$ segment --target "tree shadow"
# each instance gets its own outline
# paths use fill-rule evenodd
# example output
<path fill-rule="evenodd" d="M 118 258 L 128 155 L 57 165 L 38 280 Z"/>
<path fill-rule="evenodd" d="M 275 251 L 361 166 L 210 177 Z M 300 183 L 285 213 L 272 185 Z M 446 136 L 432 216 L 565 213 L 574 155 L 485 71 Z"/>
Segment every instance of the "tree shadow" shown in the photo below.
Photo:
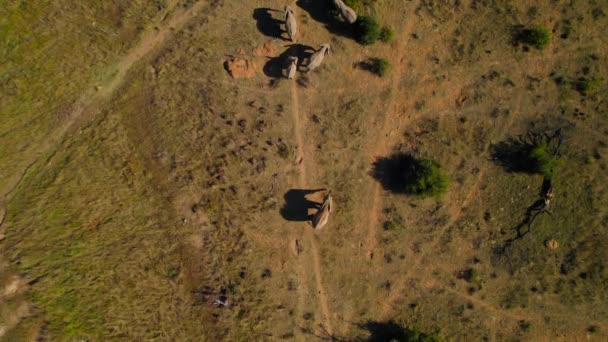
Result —
<path fill-rule="evenodd" d="M 308 190 L 304 189 L 291 189 L 285 193 L 284 197 L 285 203 L 280 212 L 283 218 L 289 221 L 310 221 L 313 215 L 308 214 L 308 209 L 318 209 L 321 204 L 310 200 L 305 197 L 309 195 L 326 189 L 312 189 Z"/>
<path fill-rule="evenodd" d="M 511 138 L 507 140 L 491 146 L 491 155 L 495 163 L 501 166 L 508 172 L 521 172 L 531 174 L 536 173 L 535 161 L 530 157 L 530 153 L 535 146 L 520 139 Z"/>
<path fill-rule="evenodd" d="M 322 23 L 330 33 L 352 39 L 355 39 L 355 28 L 354 24 L 350 24 L 341 18 L 337 10 L 331 1 L 303 0 L 298 0 L 296 4 L 299 7 L 308 12 L 311 17 L 315 20 Z"/>
<path fill-rule="evenodd" d="M 270 57 L 263 67 L 263 71 L 266 76 L 274 78 L 280 78 L 286 76 L 284 72 L 288 62 L 288 57 L 293 56 L 298 57 L 298 71 L 301 71 L 308 61 L 315 50 L 311 46 L 295 43 L 294 44 L 286 45 L 287 49 L 277 57 Z"/>
<path fill-rule="evenodd" d="M 354 341 L 363 342 L 376 342 L 399 341 L 437 341 L 441 340 L 439 336 L 435 334 L 430 334 L 421 332 L 416 329 L 405 327 L 391 320 L 386 322 L 368 321 L 362 324 L 359 324 L 359 328 L 368 331 L 370 335 L 367 337 L 354 339 Z"/>
<path fill-rule="evenodd" d="M 517 240 L 522 238 L 531 231 L 532 225 L 535 220 L 541 213 L 545 212 L 544 207 L 545 209 L 545 201 L 541 198 L 536 201 L 531 205 L 527 209 L 524 218 L 521 223 L 516 226 L 515 228 L 517 235 L 513 240 Z M 525 231 L 524 228 L 528 228 Z"/>
<path fill-rule="evenodd" d="M 270 37 L 286 40 L 289 40 L 282 37 L 283 30 L 281 29 L 281 25 L 284 21 L 273 18 L 272 12 L 277 12 L 281 13 L 281 11 L 275 10 L 268 8 L 256 8 L 253 13 L 253 17 L 256 21 L 257 29 L 263 34 Z"/>
<path fill-rule="evenodd" d="M 386 190 L 397 193 L 407 193 L 406 186 L 415 173 L 415 170 L 417 163 L 416 159 L 411 155 L 406 153 L 396 153 L 388 157 L 380 157 L 374 162 L 371 173 L 371 176 L 375 179 L 380 182 L 384 190 Z"/>

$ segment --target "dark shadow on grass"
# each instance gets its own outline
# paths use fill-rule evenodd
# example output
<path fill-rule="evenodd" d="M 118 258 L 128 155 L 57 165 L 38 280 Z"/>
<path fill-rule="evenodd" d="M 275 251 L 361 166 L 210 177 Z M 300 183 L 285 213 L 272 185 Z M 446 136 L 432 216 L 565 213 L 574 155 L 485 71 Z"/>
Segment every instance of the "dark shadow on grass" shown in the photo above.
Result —
<path fill-rule="evenodd" d="M 517 235 L 514 240 L 520 239 L 522 238 L 531 231 L 532 225 L 535 220 L 541 213 L 545 212 L 550 213 L 546 209 L 544 199 L 539 199 L 527 208 L 524 218 L 520 224 L 515 228 Z"/>
<path fill-rule="evenodd" d="M 536 173 L 535 161 L 530 158 L 530 153 L 534 147 L 533 145 L 518 139 L 510 138 L 510 139 L 491 146 L 491 155 L 493 161 L 504 168 L 508 172 L 519 172 L 531 174 Z"/>
<path fill-rule="evenodd" d="M 397 193 L 407 193 L 406 186 L 415 173 L 416 160 L 412 155 L 404 153 L 396 153 L 389 157 L 383 157 L 379 158 L 374 162 L 371 174 L 375 179 L 381 183 L 382 187 L 386 190 Z"/>
<path fill-rule="evenodd" d="M 321 204 L 307 199 L 306 196 L 323 190 L 325 189 L 313 189 L 309 190 L 303 189 L 291 189 L 285 193 L 284 197 L 285 203 L 280 212 L 283 218 L 289 221 L 310 221 L 313 216 L 308 214 L 308 209 L 315 208 L 319 208 Z"/>
<path fill-rule="evenodd" d="M 416 329 L 411 329 L 403 326 L 391 320 L 386 322 L 370 321 L 358 325 L 360 328 L 369 332 L 369 336 L 364 338 L 358 338 L 353 341 L 368 342 L 377 342 L 400 341 L 426 341 L 430 342 L 443 340 L 438 335 L 425 333 L 421 332 Z"/>
<path fill-rule="evenodd" d="M 266 76 L 274 78 L 278 78 L 285 77 L 284 72 L 288 62 L 288 57 L 293 56 L 298 57 L 298 71 L 302 70 L 310 58 L 310 57 L 315 50 L 311 46 L 296 43 L 294 44 L 286 45 L 287 49 L 277 57 L 273 57 L 268 59 L 263 68 L 263 71 Z"/>
<path fill-rule="evenodd" d="M 306 0 L 297 0 L 297 6 L 308 12 L 313 19 L 323 24 L 330 33 L 352 39 L 355 39 L 355 24 L 352 25 L 342 19 L 339 14 L 332 1 Z"/>
<path fill-rule="evenodd" d="M 284 21 L 273 18 L 272 12 L 277 12 L 282 13 L 281 11 L 275 10 L 268 8 L 256 8 L 253 13 L 253 17 L 256 21 L 258 30 L 263 34 L 270 37 L 288 40 L 282 37 L 283 30 L 281 29 L 281 25 Z"/>
<path fill-rule="evenodd" d="M 376 73 L 376 69 L 374 61 L 375 58 L 370 58 L 359 62 L 355 64 L 356 67 L 362 70 L 368 71 L 372 73 Z"/>

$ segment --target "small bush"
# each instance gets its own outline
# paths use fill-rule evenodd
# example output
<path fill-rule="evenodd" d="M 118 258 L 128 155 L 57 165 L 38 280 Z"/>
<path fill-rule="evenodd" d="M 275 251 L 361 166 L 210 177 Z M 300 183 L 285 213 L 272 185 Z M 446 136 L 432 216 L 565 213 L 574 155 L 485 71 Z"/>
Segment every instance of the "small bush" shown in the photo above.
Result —
<path fill-rule="evenodd" d="M 468 282 L 479 287 L 481 287 L 482 283 L 482 278 L 480 273 L 476 270 L 472 268 L 468 269 L 463 272 L 463 279 L 464 279 Z"/>
<path fill-rule="evenodd" d="M 381 30 L 380 26 L 377 21 L 374 17 L 366 16 L 362 16 L 357 19 L 355 32 L 357 40 L 360 44 L 366 45 L 370 45 L 375 43 L 380 38 Z"/>
<path fill-rule="evenodd" d="M 415 194 L 425 196 L 435 196 L 440 195 L 446 192 L 448 187 L 448 179 L 440 170 L 440 165 L 434 161 L 426 159 L 423 159 L 418 161 L 414 168 L 413 173 L 414 176 L 413 180 L 406 185 L 406 191 Z"/>
<path fill-rule="evenodd" d="M 382 158 L 375 162 L 373 173 L 374 177 L 380 181 L 386 189 L 391 191 L 422 196 L 437 196 L 446 192 L 449 185 L 448 177 L 441 172 L 441 167 L 437 162 L 426 159 L 417 159 L 408 154 L 402 153 L 398 153 L 388 158 Z"/>
<path fill-rule="evenodd" d="M 547 28 L 543 27 L 536 27 L 532 28 L 523 28 L 516 31 L 515 38 L 517 42 L 525 44 L 536 47 L 538 49 L 544 49 L 549 43 L 551 39 L 551 32 Z"/>
<path fill-rule="evenodd" d="M 601 79 L 596 77 L 588 78 L 582 77 L 572 83 L 574 89 L 584 96 L 596 94 L 600 89 L 601 83 Z"/>
<path fill-rule="evenodd" d="M 276 146 L 277 146 L 277 153 L 280 157 L 284 159 L 288 159 L 291 155 L 291 152 L 288 146 L 288 145 L 283 142 L 279 142 Z"/>
<path fill-rule="evenodd" d="M 531 150 L 529 155 L 530 159 L 534 162 L 535 171 L 539 173 L 544 175 L 546 178 L 551 179 L 554 177 L 561 163 L 557 156 L 549 152 L 547 144 L 543 142 L 543 144 L 538 145 Z"/>
<path fill-rule="evenodd" d="M 389 62 L 385 59 L 381 58 L 373 58 L 371 61 L 371 71 L 377 74 L 378 76 L 383 77 L 388 73 L 390 66 Z"/>
<path fill-rule="evenodd" d="M 394 38 L 394 32 L 392 29 L 392 28 L 386 26 L 381 29 L 379 39 L 384 42 L 387 43 L 391 42 Z"/>

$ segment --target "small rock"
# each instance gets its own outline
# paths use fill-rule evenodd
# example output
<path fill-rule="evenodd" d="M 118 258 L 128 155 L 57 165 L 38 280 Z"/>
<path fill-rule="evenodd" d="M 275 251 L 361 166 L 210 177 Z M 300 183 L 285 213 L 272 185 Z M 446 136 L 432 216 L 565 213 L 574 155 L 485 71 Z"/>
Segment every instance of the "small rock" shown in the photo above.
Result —
<path fill-rule="evenodd" d="M 231 58 L 225 62 L 225 67 L 232 77 L 236 79 L 239 78 L 252 78 L 255 74 L 255 69 L 254 65 L 250 60 L 242 58 Z"/>
<path fill-rule="evenodd" d="M 545 246 L 550 249 L 553 250 L 557 249 L 559 247 L 559 243 L 554 239 L 550 239 L 545 242 Z"/>

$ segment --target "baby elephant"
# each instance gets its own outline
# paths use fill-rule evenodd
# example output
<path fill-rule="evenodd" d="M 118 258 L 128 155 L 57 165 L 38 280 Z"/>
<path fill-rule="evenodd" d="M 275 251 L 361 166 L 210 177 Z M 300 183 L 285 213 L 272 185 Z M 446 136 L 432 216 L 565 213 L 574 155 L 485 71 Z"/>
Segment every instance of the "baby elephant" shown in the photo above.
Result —
<path fill-rule="evenodd" d="M 287 78 L 289 79 L 293 79 L 297 70 L 298 57 L 294 56 L 289 56 L 287 59 Z"/>
<path fill-rule="evenodd" d="M 309 72 L 320 66 L 325 56 L 329 54 L 330 49 L 330 45 L 326 43 L 327 44 L 321 44 L 319 50 L 316 51 L 310 58 L 310 60 L 307 66 L 308 70 L 307 72 Z"/>

